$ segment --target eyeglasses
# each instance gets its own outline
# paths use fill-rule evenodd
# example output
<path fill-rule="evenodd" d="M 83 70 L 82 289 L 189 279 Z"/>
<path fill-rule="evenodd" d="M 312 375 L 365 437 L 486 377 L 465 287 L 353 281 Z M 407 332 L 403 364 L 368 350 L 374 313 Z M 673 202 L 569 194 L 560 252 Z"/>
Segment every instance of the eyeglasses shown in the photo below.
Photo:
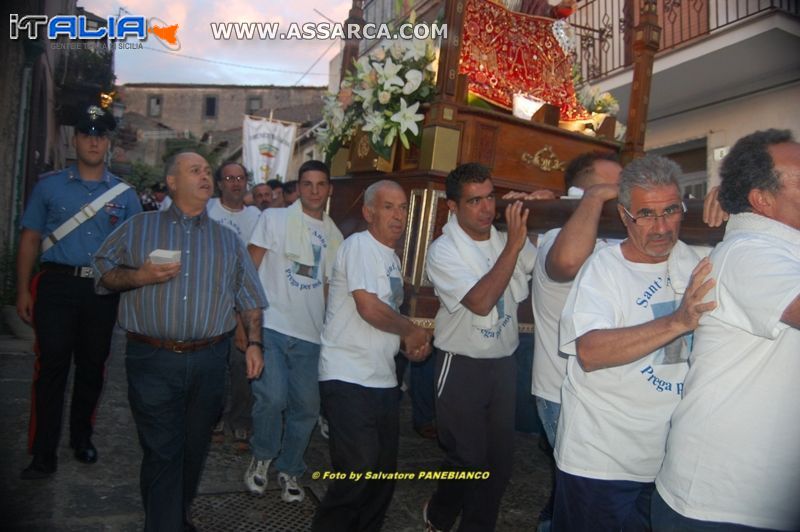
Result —
<path fill-rule="evenodd" d="M 246 176 L 237 176 L 227 175 L 222 178 L 224 181 L 229 182 L 235 181 L 238 182 L 246 181 Z"/>
<path fill-rule="evenodd" d="M 646 212 L 639 216 L 635 216 L 628 211 L 624 206 L 622 208 L 631 221 L 637 225 L 645 227 L 654 225 L 659 218 L 663 218 L 667 222 L 673 222 L 681 220 L 687 211 L 686 205 L 681 201 L 680 205 L 674 205 L 666 208 L 662 213 L 658 215 L 653 212 Z"/>

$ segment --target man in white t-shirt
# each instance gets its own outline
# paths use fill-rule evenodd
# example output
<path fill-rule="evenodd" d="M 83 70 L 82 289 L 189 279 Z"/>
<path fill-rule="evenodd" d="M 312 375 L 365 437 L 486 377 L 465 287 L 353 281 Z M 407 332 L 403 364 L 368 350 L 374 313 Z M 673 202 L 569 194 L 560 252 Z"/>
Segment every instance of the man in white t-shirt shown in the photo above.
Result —
<path fill-rule="evenodd" d="M 425 268 L 441 303 L 435 321 L 434 345 L 437 349 L 436 411 L 439 440 L 446 454 L 442 469 L 467 477 L 477 472 L 488 473 L 488 478 L 440 480 L 434 493 L 422 512 L 428 530 L 450 530 L 460 513 L 460 530 L 494 530 L 501 499 L 511 474 L 513 456 L 516 362 L 512 355 L 519 344 L 517 305 L 528 296 L 528 281 L 537 253 L 527 236 L 528 211 L 517 201 L 506 208 L 507 235 L 493 228 L 495 209 L 494 188 L 489 169 L 479 164 L 469 163 L 458 166 L 445 180 L 447 203 L 452 218 L 443 228 L 443 235 L 431 244 Z"/>
<path fill-rule="evenodd" d="M 430 354 L 430 333 L 399 313 L 403 297 L 403 285 L 399 260 L 394 250 L 405 229 L 408 212 L 408 202 L 404 190 L 394 181 L 383 180 L 370 185 L 365 192 L 363 214 L 368 224 L 368 230 L 350 235 L 341 246 L 333 269 L 320 356 L 319 375 L 322 404 L 329 420 L 329 441 L 332 465 L 335 472 L 346 477 L 331 482 L 314 516 L 312 530 L 318 532 L 351 532 L 379 530 L 391 500 L 394 489 L 394 479 L 374 479 L 380 473 L 396 473 L 399 438 L 399 391 L 394 359 L 403 340 L 406 357 L 413 361 L 422 360 Z"/>
<path fill-rule="evenodd" d="M 721 173 L 720 203 L 731 215 L 723 240 L 712 253 L 713 275 L 718 281 L 712 293 L 719 307 L 700 318 L 682 400 L 674 411 L 664 462 L 656 480 L 657 490 L 652 503 L 652 522 L 655 531 L 733 530 L 754 529 L 800 530 L 800 427 L 797 410 L 800 400 L 797 378 L 800 373 L 800 147 L 789 130 L 770 130 L 756 132 L 739 140 L 722 162 Z"/>
<path fill-rule="evenodd" d="M 247 170 L 239 163 L 230 161 L 222 164 L 215 173 L 215 183 L 220 192 L 220 197 L 210 199 L 206 207 L 209 218 L 234 231 L 242 242 L 246 246 L 260 214 L 258 208 L 244 205 L 244 197 L 247 191 Z M 233 434 L 237 444 L 246 446 L 247 437 L 251 427 L 251 414 L 252 396 L 247 376 L 245 352 L 247 348 L 247 340 L 242 325 L 237 321 L 235 341 L 231 343 L 228 364 L 230 383 L 223 416 L 215 427 L 214 432 L 222 435 L 225 424 Z"/>
<path fill-rule="evenodd" d="M 321 161 L 311 160 L 302 164 L 299 170 L 300 201 L 288 208 L 264 210 L 252 235 L 248 249 L 271 305 L 264 311 L 263 330 L 265 372 L 252 385 L 254 399 L 253 410 L 252 460 L 245 476 L 245 483 L 251 492 L 261 494 L 266 490 L 269 465 L 274 462 L 284 502 L 295 502 L 304 500 L 304 493 L 297 480 L 306 469 L 303 457 L 319 413 L 318 369 L 321 334 L 325 309 L 325 289 L 342 236 L 339 230 L 324 210 L 332 189 L 328 167 Z"/>
<path fill-rule="evenodd" d="M 691 333 L 702 313 L 713 308 L 714 302 L 701 302 L 713 285 L 713 280 L 704 280 L 711 267 L 707 259 L 702 260 L 677 238 L 685 209 L 678 184 L 680 167 L 664 157 L 646 156 L 627 165 L 621 175 L 618 211 L 629 236 L 620 244 L 607 246 L 597 251 L 585 262 L 574 282 L 561 317 L 559 342 L 562 351 L 569 356 L 566 379 L 562 387 L 562 404 L 555 449 L 557 467 L 552 531 L 574 531 L 649 529 L 650 493 L 663 456 L 670 415 L 680 398 L 691 342 Z"/>
<path fill-rule="evenodd" d="M 235 232 L 242 242 L 247 245 L 260 214 L 259 209 L 253 206 L 247 206 L 244 202 L 244 198 L 247 193 L 247 170 L 239 163 L 233 161 L 224 163 L 216 170 L 215 181 L 220 193 L 219 197 L 210 199 L 207 205 L 207 210 L 209 217 Z"/>
<path fill-rule="evenodd" d="M 253 206 L 262 211 L 270 207 L 272 195 L 272 189 L 267 183 L 258 183 L 252 187 L 251 192 L 253 200 Z"/>
<path fill-rule="evenodd" d="M 566 374 L 566 357 L 561 356 L 558 347 L 558 330 L 560 317 L 574 278 L 582 265 L 592 252 L 605 245 L 606 241 L 597 238 L 598 226 L 604 203 L 617 197 L 619 177 L 622 168 L 617 161 L 615 155 L 590 152 L 581 155 L 572 160 L 565 171 L 565 182 L 571 197 L 581 198 L 577 208 L 562 229 L 554 229 L 541 236 L 538 242 L 538 252 L 532 280 L 532 299 L 535 331 L 532 376 L 532 394 L 536 396 L 537 411 L 550 446 L 555 448 L 555 438 L 561 403 L 561 386 Z M 548 530 L 552 516 L 553 491 L 549 500 L 539 517 L 539 532 Z"/>

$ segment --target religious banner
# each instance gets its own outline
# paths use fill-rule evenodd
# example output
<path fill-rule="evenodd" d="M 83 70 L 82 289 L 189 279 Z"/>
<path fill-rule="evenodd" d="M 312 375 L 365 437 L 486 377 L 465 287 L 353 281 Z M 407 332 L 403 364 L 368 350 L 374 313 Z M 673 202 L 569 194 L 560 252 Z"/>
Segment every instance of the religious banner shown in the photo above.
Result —
<path fill-rule="evenodd" d="M 554 19 L 517 13 L 489 0 L 468 0 L 466 6 L 459 70 L 468 76 L 468 90 L 495 105 L 511 110 L 513 95 L 520 94 L 540 100 L 559 107 L 561 120 L 588 119 L 590 115 L 577 100 L 573 83 L 571 59 L 559 43 L 558 33 L 560 26 L 554 26 Z"/>
<path fill-rule="evenodd" d="M 245 115 L 243 129 L 242 159 L 244 165 L 252 175 L 254 183 L 262 183 L 271 179 L 286 180 L 286 175 L 292 154 L 296 131 L 296 125 L 284 123 L 263 118 L 258 118 Z"/>

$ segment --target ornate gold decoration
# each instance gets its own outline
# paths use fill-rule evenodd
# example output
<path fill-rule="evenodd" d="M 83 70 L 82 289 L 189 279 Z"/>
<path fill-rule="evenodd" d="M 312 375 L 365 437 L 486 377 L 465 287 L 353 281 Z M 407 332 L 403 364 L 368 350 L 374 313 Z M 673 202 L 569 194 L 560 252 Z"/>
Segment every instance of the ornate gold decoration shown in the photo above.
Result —
<path fill-rule="evenodd" d="M 416 325 L 423 328 L 432 330 L 435 329 L 435 320 L 430 318 L 424 318 L 410 317 L 409 319 Z"/>
<path fill-rule="evenodd" d="M 521 157 L 523 163 L 537 167 L 546 172 L 555 171 L 562 171 L 566 168 L 566 163 L 559 160 L 555 153 L 550 145 L 546 145 L 533 155 L 524 151 Z"/>
<path fill-rule="evenodd" d="M 357 157 L 362 159 L 366 157 L 370 154 L 371 149 L 369 144 L 369 140 L 367 135 L 361 135 L 358 141 L 357 147 Z"/>

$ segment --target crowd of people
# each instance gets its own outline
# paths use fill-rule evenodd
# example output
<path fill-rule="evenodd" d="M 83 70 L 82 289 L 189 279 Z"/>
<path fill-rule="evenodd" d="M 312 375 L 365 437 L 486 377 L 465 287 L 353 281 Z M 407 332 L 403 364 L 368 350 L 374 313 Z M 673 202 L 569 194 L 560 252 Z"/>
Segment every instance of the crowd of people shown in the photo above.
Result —
<path fill-rule="evenodd" d="M 321 410 L 326 414 L 332 467 L 348 476 L 330 483 L 310 525 L 314 531 L 379 531 L 393 496 L 399 449 L 399 390 L 395 356 L 417 363 L 433 357 L 436 430 L 447 473 L 425 503 L 420 524 L 428 530 L 493 531 L 512 470 L 517 366 L 513 356 L 519 345 L 518 307 L 532 293 L 535 328 L 533 396 L 556 463 L 552 500 L 539 516 L 540 531 L 800 529 L 800 454 L 794 449 L 800 430 L 791 413 L 800 400 L 800 258 L 800 145 L 788 131 L 758 131 L 739 140 L 721 164 L 721 183 L 706 199 L 705 221 L 714 227 L 727 220 L 724 240 L 712 250 L 690 247 L 678 239 L 685 210 L 679 185 L 680 167 L 666 158 L 649 154 L 622 167 L 612 156 L 589 153 L 575 158 L 566 170 L 566 186 L 581 201 L 565 226 L 532 239 L 527 224 L 530 203 L 511 201 L 505 210 L 506 231 L 495 229 L 495 188 L 489 168 L 471 162 L 458 166 L 444 180 L 450 218 L 427 252 L 426 271 L 440 303 L 432 332 L 400 313 L 404 292 L 397 245 L 405 230 L 409 204 L 405 189 L 393 180 L 376 181 L 364 191 L 362 213 L 368 228 L 345 239 L 325 208 L 334 191 L 327 165 L 317 160 L 302 164 L 295 183 L 267 182 L 248 189 L 248 171 L 238 162 L 225 162 L 214 171 L 198 153 L 182 152 L 168 160 L 162 197 L 143 211 L 137 193 L 103 166 L 114 119 L 95 106 L 75 126 L 76 165 L 44 177 L 34 189 L 24 213 L 18 260 L 18 313 L 36 328 L 37 349 L 30 431 L 31 464 L 22 471 L 22 479 L 46 479 L 55 474 L 66 380 L 73 359 L 76 368 L 69 432 L 76 459 L 87 464 L 99 460 L 91 436 L 114 324 L 125 329 L 128 396 L 143 453 L 140 482 L 147 531 L 193 530 L 190 513 L 213 432 L 227 428 L 253 454 L 242 479 L 250 492 L 264 494 L 272 466 L 286 503 L 303 501 L 304 453 Z M 602 204 L 614 200 L 628 236 L 619 242 L 597 237 Z M 368 473 L 375 479 L 354 480 L 348 473 Z"/>

